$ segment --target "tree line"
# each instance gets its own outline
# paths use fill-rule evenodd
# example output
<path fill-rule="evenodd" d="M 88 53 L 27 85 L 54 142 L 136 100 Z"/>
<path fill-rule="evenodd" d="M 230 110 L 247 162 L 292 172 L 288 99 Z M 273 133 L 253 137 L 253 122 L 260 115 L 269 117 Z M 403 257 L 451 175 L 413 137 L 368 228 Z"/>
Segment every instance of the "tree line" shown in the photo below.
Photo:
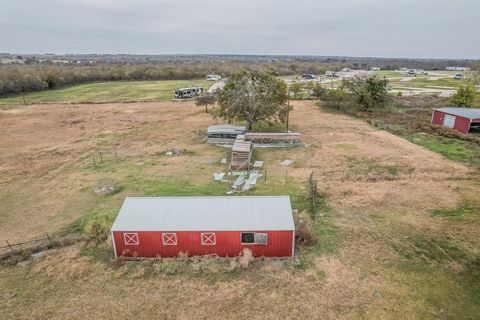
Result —
<path fill-rule="evenodd" d="M 227 77 L 239 70 L 248 70 L 258 72 L 264 72 L 274 75 L 289 75 L 301 73 L 313 73 L 322 74 L 331 66 L 310 62 L 298 62 L 276 61 L 269 62 L 219 61 L 167 61 L 152 63 L 96 63 L 92 65 L 76 65 L 70 64 L 62 65 L 58 64 L 52 65 L 6 65 L 0 66 L 0 96 L 52 89 L 79 84 L 103 81 L 152 80 L 183 80 L 204 78 L 208 74 L 214 73 Z"/>
<path fill-rule="evenodd" d="M 244 70 L 269 73 L 274 76 L 289 75 L 298 75 L 306 72 L 322 76 L 328 69 L 337 71 L 345 67 L 356 69 L 366 69 L 372 66 L 379 66 L 383 69 L 393 69 L 404 66 L 429 68 L 435 65 L 443 69 L 445 65 L 450 65 L 455 62 L 443 61 L 423 61 L 399 59 L 361 59 L 357 61 L 352 59 L 328 58 L 321 60 L 309 60 L 304 58 L 274 59 L 237 59 L 217 57 L 208 59 L 191 57 L 182 59 L 173 59 L 153 61 L 141 60 L 135 56 L 121 56 L 118 60 L 102 57 L 103 60 L 73 60 L 66 63 L 55 63 L 51 60 L 39 60 L 34 57 L 22 58 L 23 64 L 0 65 L 0 96 L 10 95 L 58 88 L 72 85 L 102 81 L 141 80 L 182 80 L 203 78 L 207 74 L 213 73 L 227 77 L 237 71 Z M 472 63 L 473 68 L 479 64 Z"/>

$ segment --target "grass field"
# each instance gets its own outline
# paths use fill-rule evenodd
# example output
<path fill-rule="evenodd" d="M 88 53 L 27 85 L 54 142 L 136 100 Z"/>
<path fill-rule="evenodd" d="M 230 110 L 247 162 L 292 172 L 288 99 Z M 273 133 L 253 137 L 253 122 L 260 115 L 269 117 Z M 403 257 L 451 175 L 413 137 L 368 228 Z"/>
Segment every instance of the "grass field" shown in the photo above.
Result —
<path fill-rule="evenodd" d="M 173 98 L 174 89 L 178 88 L 196 86 L 201 86 L 206 90 L 213 83 L 205 80 L 172 80 L 170 81 L 127 81 L 105 82 L 78 85 L 70 87 L 25 94 L 25 98 L 22 95 L 3 98 L 0 98 L 0 105 L 23 104 L 24 102 L 28 104 L 45 103 L 85 103 L 122 102 L 153 101 L 166 101 Z"/>
<path fill-rule="evenodd" d="M 0 264 L 0 319 L 50 319 L 81 318 L 86 314 L 94 318 L 185 319 L 202 317 L 216 319 L 260 318 L 275 319 L 279 314 L 288 319 L 475 319 L 480 312 L 480 221 L 478 191 L 480 187 L 477 169 L 460 164 L 357 119 L 338 113 L 325 112 L 309 101 L 292 101 L 291 129 L 302 133 L 302 141 L 309 144 L 307 148 L 256 149 L 253 158 L 264 161 L 269 176 L 247 194 L 288 194 L 303 220 L 307 221 L 318 240 L 314 246 L 297 245 L 298 259 L 293 261 L 259 259 L 246 268 L 212 259 L 174 260 L 117 263 L 110 260 L 113 252 L 110 242 L 84 243 L 50 251 L 23 266 Z M 68 234 L 82 231 L 86 223 L 93 220 L 113 221 L 126 195 L 223 195 L 230 189 L 227 183 L 213 181 L 212 172 L 225 170 L 219 160 L 230 155 L 228 150 L 201 142 L 201 133 L 216 120 L 191 102 L 179 103 L 169 101 L 151 103 L 63 105 L 40 105 L 0 110 L 0 217 L 1 238 L 14 242 L 46 232 Z M 320 214 L 315 221 L 311 220 L 306 181 L 313 171 L 318 182 Z M 100 180 L 116 180 L 120 190 L 111 196 L 96 196 L 92 191 L 93 185 Z M 174 148 L 186 149 L 182 156 L 167 156 L 166 151 Z M 286 158 L 295 161 L 289 168 L 279 165 Z"/>
<path fill-rule="evenodd" d="M 436 80 L 429 80 L 428 75 L 423 77 L 416 77 L 409 81 L 404 82 L 396 80 L 390 80 L 390 84 L 395 87 L 401 87 L 424 88 L 429 88 L 442 87 L 454 89 L 466 84 L 465 80 L 458 80 L 451 78 L 440 78 Z"/>

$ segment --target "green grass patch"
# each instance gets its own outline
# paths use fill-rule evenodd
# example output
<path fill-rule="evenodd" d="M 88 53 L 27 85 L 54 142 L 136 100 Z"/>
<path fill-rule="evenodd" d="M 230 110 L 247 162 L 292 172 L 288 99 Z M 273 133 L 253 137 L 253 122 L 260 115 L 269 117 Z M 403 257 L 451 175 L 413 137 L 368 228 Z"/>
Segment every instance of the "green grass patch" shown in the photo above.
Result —
<path fill-rule="evenodd" d="M 469 216 L 474 214 L 479 215 L 480 215 L 480 206 L 476 205 L 469 201 L 463 201 L 460 206 L 456 207 L 457 208 L 445 209 L 439 209 L 433 210 L 432 214 L 433 216 L 446 217 L 464 217 Z"/>
<path fill-rule="evenodd" d="M 458 139 L 445 137 L 426 133 L 415 133 L 407 137 L 409 141 L 422 146 L 430 150 L 444 155 L 446 158 L 472 165 L 480 165 L 480 146 L 470 142 Z"/>
<path fill-rule="evenodd" d="M 466 84 L 466 80 L 458 80 L 451 78 L 440 78 L 436 80 L 429 80 L 429 78 L 436 76 L 426 76 L 424 77 L 416 77 L 409 81 L 401 81 L 397 79 L 390 81 L 390 85 L 395 88 L 401 88 L 405 87 L 412 88 L 427 88 L 438 89 L 434 87 L 445 87 L 445 90 L 449 88 L 454 89 Z M 405 75 L 401 78 L 406 77 Z"/>
<path fill-rule="evenodd" d="M 449 261 L 462 262 L 467 259 L 467 255 L 455 245 L 451 243 L 448 238 L 432 238 L 419 234 L 413 234 L 415 235 L 406 236 L 401 243 L 393 243 L 392 246 L 395 251 L 402 257 L 413 263 L 442 264 Z"/>
<path fill-rule="evenodd" d="M 21 104 L 25 103 L 29 104 L 44 103 L 95 103 L 116 102 L 157 101 L 164 101 L 172 99 L 175 88 L 198 86 L 202 86 L 206 91 L 212 83 L 205 80 L 172 80 L 170 81 L 126 81 L 104 82 L 86 84 L 63 88 L 30 93 L 23 95 L 0 98 L 0 105 Z"/>
<path fill-rule="evenodd" d="M 480 267 L 477 260 L 477 264 L 468 265 L 464 271 L 458 273 L 453 271 L 422 264 L 408 264 L 398 265 L 393 268 L 391 273 L 386 275 L 396 284 L 393 290 L 390 292 L 398 310 L 408 310 L 412 313 L 412 301 L 415 301 L 413 314 L 419 319 L 477 319 L 480 312 L 480 279 L 475 273 L 474 269 Z"/>

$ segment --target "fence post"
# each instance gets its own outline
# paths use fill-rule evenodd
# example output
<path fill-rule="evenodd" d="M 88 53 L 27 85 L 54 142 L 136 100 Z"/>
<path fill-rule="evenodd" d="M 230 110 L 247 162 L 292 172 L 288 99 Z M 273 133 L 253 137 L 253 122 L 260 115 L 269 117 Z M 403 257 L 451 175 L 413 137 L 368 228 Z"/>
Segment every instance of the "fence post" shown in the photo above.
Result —
<path fill-rule="evenodd" d="M 48 234 L 49 233 L 45 233 L 46 236 L 49 241 L 51 247 L 52 246 L 53 248 L 53 244 L 51 239 Z"/>
<path fill-rule="evenodd" d="M 6 242 L 8 246 L 12 252 L 14 255 L 15 253 L 15 252 L 12 247 L 8 241 L 7 239 Z"/>

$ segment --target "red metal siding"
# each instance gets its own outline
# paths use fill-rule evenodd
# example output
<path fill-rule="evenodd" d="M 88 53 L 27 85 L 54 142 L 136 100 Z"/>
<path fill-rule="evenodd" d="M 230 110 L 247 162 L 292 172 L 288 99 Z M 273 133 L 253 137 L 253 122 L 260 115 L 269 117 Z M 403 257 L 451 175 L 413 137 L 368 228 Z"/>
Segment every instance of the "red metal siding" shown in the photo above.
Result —
<path fill-rule="evenodd" d="M 454 126 L 455 129 L 463 133 L 468 133 L 470 128 L 470 119 L 458 116 L 456 116 L 456 118 Z"/>
<path fill-rule="evenodd" d="M 439 111 L 433 111 L 432 120 L 432 124 L 443 125 L 444 113 Z"/>
<path fill-rule="evenodd" d="M 462 117 L 457 115 L 452 115 L 455 116 L 455 120 L 454 129 L 463 133 L 468 133 L 470 128 L 470 120 L 467 118 Z M 443 125 L 444 118 L 446 113 L 439 111 L 433 111 L 432 120 L 432 124 Z"/>
<path fill-rule="evenodd" d="M 121 232 L 116 230 L 113 234 L 117 256 L 153 257 L 172 257 L 177 256 L 179 252 L 184 252 L 191 256 L 196 255 L 216 254 L 219 256 L 238 256 L 241 252 L 243 248 L 250 248 L 255 256 L 278 257 L 287 257 L 292 256 L 293 235 L 293 231 L 254 231 L 268 234 L 268 245 L 241 245 L 241 233 L 251 231 L 226 231 L 176 232 L 177 245 L 163 245 L 162 234 L 167 232 L 146 231 L 140 232 L 131 232 L 138 234 L 138 245 L 126 245 L 124 239 L 124 233 L 131 233 L 127 231 Z M 216 245 L 201 245 L 201 233 L 215 233 L 216 241 Z"/>

